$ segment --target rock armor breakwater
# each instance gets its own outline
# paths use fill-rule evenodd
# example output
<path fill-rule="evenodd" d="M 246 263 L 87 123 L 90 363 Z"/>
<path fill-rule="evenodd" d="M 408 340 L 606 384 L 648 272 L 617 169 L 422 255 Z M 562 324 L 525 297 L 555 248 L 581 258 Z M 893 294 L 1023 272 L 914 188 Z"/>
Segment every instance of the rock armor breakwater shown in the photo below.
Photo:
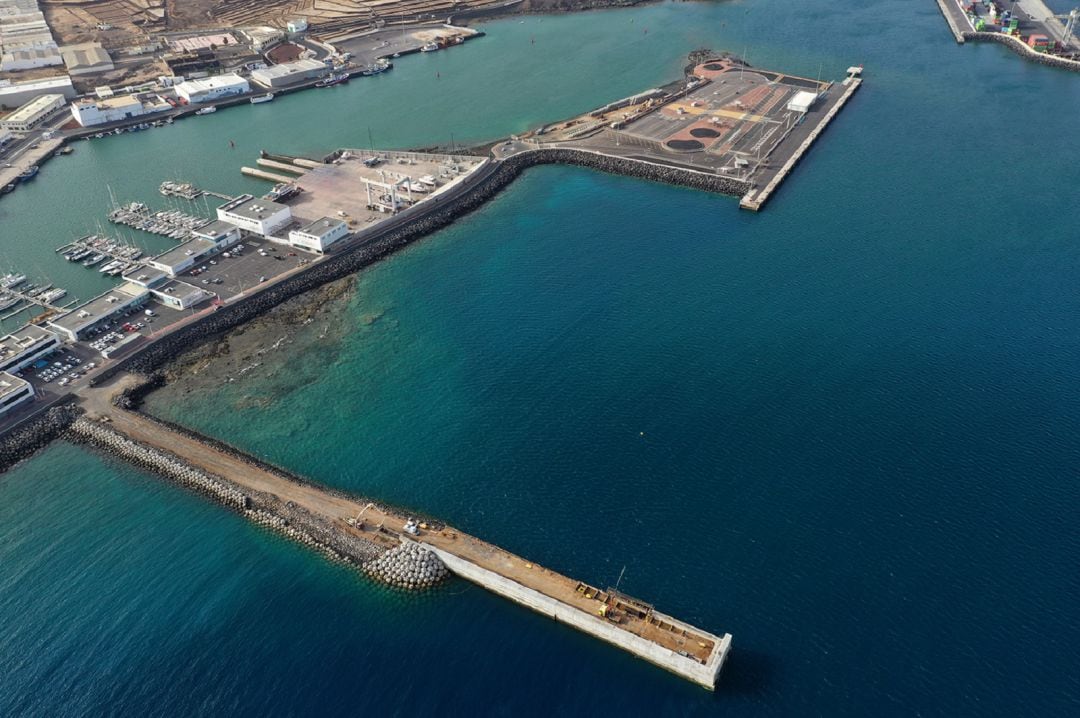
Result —
<path fill-rule="evenodd" d="M 1004 45 L 1009 49 L 1029 61 L 1048 66 L 1080 73 L 1080 61 L 1072 60 L 1036 52 L 1017 38 L 1000 33 L 976 31 L 965 31 L 961 35 L 967 40 L 995 42 Z"/>
<path fill-rule="evenodd" d="M 248 496 L 235 487 L 220 479 L 209 475 L 188 465 L 177 457 L 169 455 L 162 451 L 144 446 L 111 429 L 105 424 L 93 421 L 83 416 L 73 422 L 69 431 L 71 438 L 77 442 L 90 444 L 118 456 L 139 467 L 164 476 L 231 509 L 241 512 L 247 511 L 250 504 Z"/>
<path fill-rule="evenodd" d="M 26 421 L 0 437 L 0 472 L 5 471 L 20 461 L 24 460 L 62 435 L 80 415 L 81 409 L 71 404 L 54 406 Z"/>
<path fill-rule="evenodd" d="M 82 416 L 73 420 L 68 428 L 68 437 L 77 442 L 92 445 L 119 457 L 145 470 L 151 471 L 239 513 L 254 523 L 321 553 L 332 561 L 357 567 L 369 576 L 395 587 L 407 589 L 429 588 L 449 576 L 446 568 L 436 556 L 411 544 L 401 544 L 388 551 L 381 545 L 336 528 L 328 521 L 269 494 L 242 489 L 224 478 L 196 469 L 174 455 L 159 449 L 146 446 L 114 430 L 107 424 Z"/>

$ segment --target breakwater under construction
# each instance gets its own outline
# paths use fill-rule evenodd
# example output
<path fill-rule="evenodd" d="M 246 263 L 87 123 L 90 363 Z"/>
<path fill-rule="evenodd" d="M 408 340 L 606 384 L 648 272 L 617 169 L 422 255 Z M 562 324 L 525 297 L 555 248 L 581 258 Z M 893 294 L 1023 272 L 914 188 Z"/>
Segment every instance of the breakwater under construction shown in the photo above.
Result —
<path fill-rule="evenodd" d="M 614 645 L 704 687 L 712 689 L 731 648 L 731 635 L 717 636 L 662 613 L 649 604 L 611 588 L 604 590 L 569 578 L 442 523 L 421 518 L 319 486 L 262 463 L 222 443 L 122 407 L 132 407 L 147 387 L 131 383 L 129 376 L 126 390 L 104 386 L 85 399 L 87 413 L 73 421 L 67 437 L 95 446 L 204 495 L 255 522 L 325 554 L 332 560 L 354 565 L 372 578 L 399 588 L 414 590 L 432 587 L 454 573 L 497 594 Z"/>

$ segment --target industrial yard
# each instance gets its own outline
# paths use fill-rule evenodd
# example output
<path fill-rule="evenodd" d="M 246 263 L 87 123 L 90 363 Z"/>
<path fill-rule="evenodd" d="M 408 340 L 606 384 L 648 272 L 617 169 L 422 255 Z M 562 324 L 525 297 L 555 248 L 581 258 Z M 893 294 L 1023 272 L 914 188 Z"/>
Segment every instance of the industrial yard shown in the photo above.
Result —
<path fill-rule="evenodd" d="M 959 45 L 969 41 L 987 41 L 1000 43 L 1029 60 L 1073 71 L 1080 71 L 1080 42 L 1076 35 L 1080 20 L 1080 6 L 1068 12 L 1056 12 L 1040 0 L 938 0 L 938 5 Z"/>

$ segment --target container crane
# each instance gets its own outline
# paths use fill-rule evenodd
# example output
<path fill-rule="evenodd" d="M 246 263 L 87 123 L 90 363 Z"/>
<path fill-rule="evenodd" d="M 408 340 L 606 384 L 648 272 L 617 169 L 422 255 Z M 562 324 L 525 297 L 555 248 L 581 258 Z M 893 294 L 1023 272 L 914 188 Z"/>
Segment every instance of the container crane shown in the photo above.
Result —
<path fill-rule="evenodd" d="M 1051 16 L 1056 19 L 1065 21 L 1062 39 L 1063 49 L 1067 49 L 1070 44 L 1075 37 L 1074 33 L 1080 20 L 1080 8 L 1075 8 L 1067 14 L 1059 14 Z"/>

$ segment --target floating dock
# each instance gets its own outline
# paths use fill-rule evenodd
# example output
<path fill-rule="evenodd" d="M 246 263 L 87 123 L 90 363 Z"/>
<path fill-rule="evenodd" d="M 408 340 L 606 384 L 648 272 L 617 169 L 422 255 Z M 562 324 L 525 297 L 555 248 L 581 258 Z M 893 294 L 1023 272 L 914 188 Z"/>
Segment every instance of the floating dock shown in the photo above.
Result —
<path fill-rule="evenodd" d="M 82 394 L 87 416 L 108 426 L 110 431 L 210 476 L 219 477 L 245 496 L 272 497 L 273 503 L 299 509 L 321 526 L 339 535 L 344 544 L 359 539 L 368 545 L 397 546 L 418 545 L 435 554 L 451 572 L 497 594 L 618 647 L 705 688 L 712 689 L 731 648 L 732 636 L 712 634 L 656 610 L 651 605 L 611 589 L 604 591 L 568 577 L 449 526 L 418 524 L 389 509 L 290 477 L 232 449 L 174 429 L 138 413 L 117 408 L 111 404 L 115 389 L 99 387 Z"/>

